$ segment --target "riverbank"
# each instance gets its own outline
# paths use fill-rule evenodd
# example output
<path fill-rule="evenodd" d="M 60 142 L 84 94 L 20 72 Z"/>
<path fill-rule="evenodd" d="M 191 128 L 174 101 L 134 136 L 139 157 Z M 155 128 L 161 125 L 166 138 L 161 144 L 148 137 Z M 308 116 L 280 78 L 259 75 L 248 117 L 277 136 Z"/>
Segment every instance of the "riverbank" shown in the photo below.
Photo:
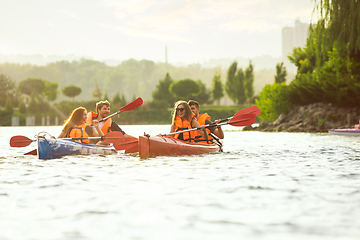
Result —
<path fill-rule="evenodd" d="M 281 114 L 274 122 L 264 121 L 256 128 L 248 127 L 244 128 L 244 130 L 253 130 L 271 132 L 326 132 L 330 129 L 343 128 L 353 128 L 355 124 L 359 124 L 360 116 L 360 106 L 351 108 L 339 107 L 330 103 L 314 103 L 304 106 L 295 106 L 288 114 Z"/>

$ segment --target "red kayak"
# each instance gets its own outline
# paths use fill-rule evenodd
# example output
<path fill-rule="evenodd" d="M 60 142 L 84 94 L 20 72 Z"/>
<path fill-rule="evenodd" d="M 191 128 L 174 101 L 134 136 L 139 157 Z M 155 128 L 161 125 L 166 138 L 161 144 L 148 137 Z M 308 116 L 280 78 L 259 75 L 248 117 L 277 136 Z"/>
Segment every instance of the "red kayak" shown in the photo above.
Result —
<path fill-rule="evenodd" d="M 204 154 L 214 152 L 221 152 L 222 150 L 220 145 L 214 143 L 212 144 L 190 143 L 167 136 L 152 136 L 147 135 L 143 136 L 139 136 L 139 157 L 146 157 L 164 155 L 189 155 Z"/>

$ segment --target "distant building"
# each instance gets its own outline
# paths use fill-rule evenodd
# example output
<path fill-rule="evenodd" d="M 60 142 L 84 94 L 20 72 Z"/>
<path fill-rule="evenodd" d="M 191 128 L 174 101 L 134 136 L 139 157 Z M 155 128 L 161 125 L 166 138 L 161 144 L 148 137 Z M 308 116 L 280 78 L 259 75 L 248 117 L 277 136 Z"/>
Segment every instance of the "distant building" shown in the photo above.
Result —
<path fill-rule="evenodd" d="M 289 55 L 293 52 L 293 48 L 298 47 L 304 47 L 306 44 L 306 40 L 308 36 L 308 32 L 309 24 L 300 22 L 300 20 L 296 18 L 295 23 L 295 27 L 284 27 L 282 30 L 282 61 L 283 61 L 287 71 L 295 73 L 296 71 L 296 66 L 292 63 L 290 61 L 287 57 Z"/>

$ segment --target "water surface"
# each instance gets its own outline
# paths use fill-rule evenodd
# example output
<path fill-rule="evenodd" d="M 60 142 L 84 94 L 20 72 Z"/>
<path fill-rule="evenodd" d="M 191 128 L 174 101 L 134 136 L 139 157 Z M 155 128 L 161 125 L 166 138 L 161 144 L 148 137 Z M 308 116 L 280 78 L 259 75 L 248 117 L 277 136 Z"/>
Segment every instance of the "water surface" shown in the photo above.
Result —
<path fill-rule="evenodd" d="M 10 136 L 23 135 L 31 138 L 41 130 L 57 136 L 62 127 L 0 127 L 0 240 L 27 239 L 156 239 L 193 240 L 208 239 L 212 240 L 261 239 L 360 239 L 360 137 L 329 136 L 325 134 L 290 133 L 241 132 L 237 127 L 225 126 L 224 152 L 197 156 L 156 157 L 145 160 L 140 159 L 137 154 L 119 154 L 111 156 L 75 156 L 46 161 L 39 160 L 34 156 L 23 156 L 25 152 L 35 149 L 35 143 L 23 148 L 10 148 L 9 143 Z M 135 136 L 141 135 L 145 132 L 152 135 L 169 132 L 170 126 L 140 126 L 121 126 L 128 133 Z"/>

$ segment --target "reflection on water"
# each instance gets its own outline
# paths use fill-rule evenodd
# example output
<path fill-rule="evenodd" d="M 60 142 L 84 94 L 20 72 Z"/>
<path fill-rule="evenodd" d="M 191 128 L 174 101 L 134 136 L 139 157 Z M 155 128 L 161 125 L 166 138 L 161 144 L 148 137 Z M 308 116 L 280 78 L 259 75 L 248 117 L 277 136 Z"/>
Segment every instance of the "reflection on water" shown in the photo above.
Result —
<path fill-rule="evenodd" d="M 198 156 L 159 157 L 142 160 L 135 154 L 127 155 L 120 153 L 114 156 L 78 156 L 46 161 L 42 161 L 33 156 L 21 155 L 37 147 L 34 143 L 24 148 L 9 148 L 9 138 L 14 135 L 24 135 L 31 138 L 37 133 L 44 130 L 57 137 L 62 127 L 0 127 L 0 145 L 2 150 L 0 154 L 0 239 L 177 239 L 360 239 L 360 138 L 352 137 L 330 136 L 325 134 L 238 132 L 236 127 L 226 126 L 224 152 Z M 170 126 L 122 126 L 125 131 L 132 135 L 167 133 Z"/>

